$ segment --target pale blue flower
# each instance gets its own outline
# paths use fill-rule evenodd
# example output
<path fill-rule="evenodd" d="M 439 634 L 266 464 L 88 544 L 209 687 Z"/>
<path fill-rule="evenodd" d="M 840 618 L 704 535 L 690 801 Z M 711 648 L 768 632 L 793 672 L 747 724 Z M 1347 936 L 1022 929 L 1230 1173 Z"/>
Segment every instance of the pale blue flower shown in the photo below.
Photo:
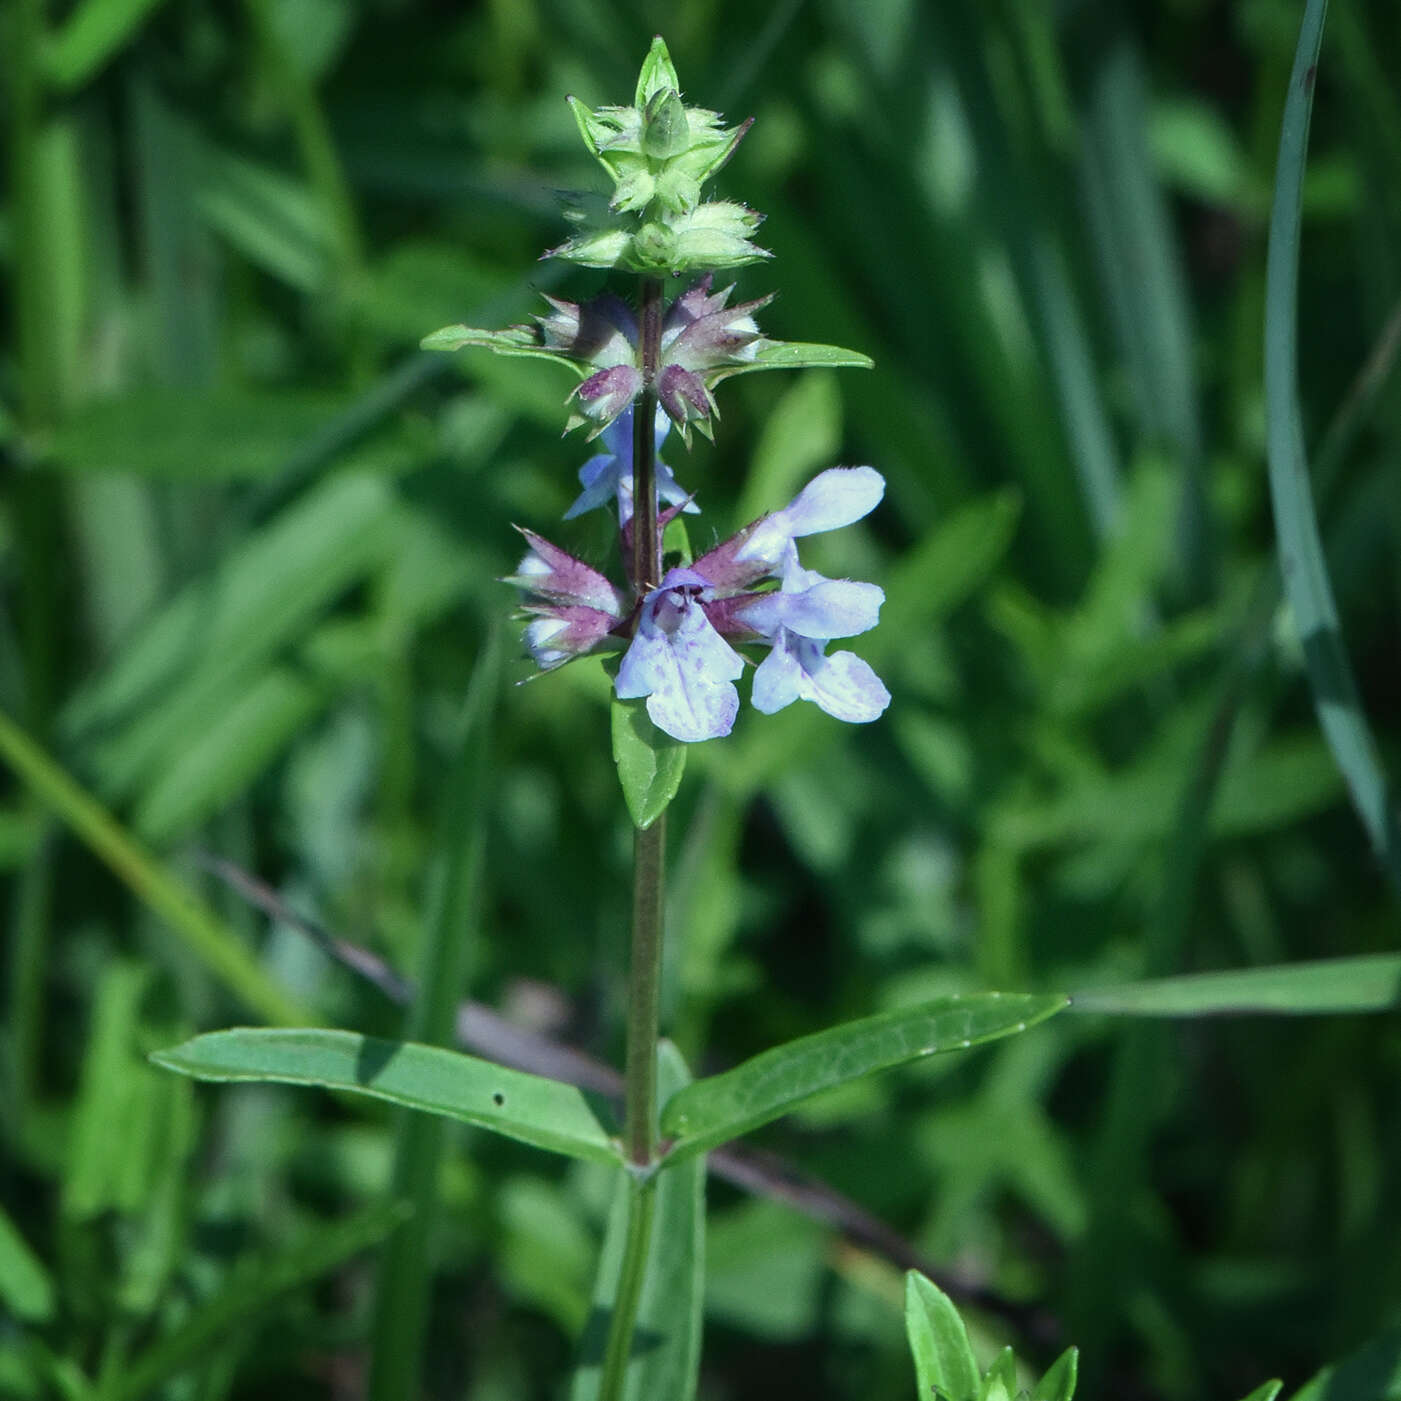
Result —
<path fill-rule="evenodd" d="M 885 483 L 880 473 L 868 466 L 831 468 L 819 474 L 786 507 L 757 519 L 696 561 L 694 567 L 722 592 L 733 593 L 746 589 L 767 578 L 782 576 L 797 538 L 850 525 L 866 515 L 882 500 Z"/>
<path fill-rule="evenodd" d="M 737 562 L 766 562 L 774 574 L 784 568 L 793 539 L 850 525 L 870 513 L 883 497 L 885 485 L 882 475 L 870 466 L 828 469 L 813 479 L 789 505 L 762 518 L 747 532 L 735 555 Z"/>
<path fill-rule="evenodd" d="M 741 620 L 770 641 L 771 651 L 755 672 L 751 697 L 755 708 L 769 715 L 800 699 L 811 700 L 832 717 L 851 723 L 867 723 L 879 717 L 889 704 L 890 694 L 868 663 L 846 650 L 825 656 L 825 644 L 833 638 L 857 635 L 875 626 L 885 594 L 876 584 L 830 579 L 802 568 L 790 540 L 780 591 L 761 595 L 740 611 Z"/>
<path fill-rule="evenodd" d="M 565 513 L 564 519 L 571 519 L 589 510 L 606 506 L 617 499 L 620 526 L 626 526 L 633 516 L 633 440 L 634 408 L 629 406 L 603 430 L 601 435 L 606 451 L 587 460 L 578 473 L 584 489 Z M 670 468 L 657 457 L 655 469 L 658 495 L 661 502 L 695 514 L 699 509 L 676 480 Z M 659 454 L 670 427 L 670 419 L 659 405 L 655 425 L 655 450 Z"/>
<path fill-rule="evenodd" d="M 615 688 L 620 699 L 647 697 L 647 712 L 656 726 L 680 741 L 697 742 L 730 734 L 740 702 L 733 682 L 743 673 L 743 660 L 714 629 L 703 606 L 709 591 L 706 579 L 691 569 L 670 569 L 660 587 L 647 594 L 639 616 L 637 630 L 619 668 Z"/>

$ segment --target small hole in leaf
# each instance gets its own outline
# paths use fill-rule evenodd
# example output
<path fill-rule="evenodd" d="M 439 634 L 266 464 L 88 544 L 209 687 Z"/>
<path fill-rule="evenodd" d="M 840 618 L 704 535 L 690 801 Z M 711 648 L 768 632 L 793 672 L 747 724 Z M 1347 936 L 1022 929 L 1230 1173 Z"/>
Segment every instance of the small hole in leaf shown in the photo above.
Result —
<path fill-rule="evenodd" d="M 498 1107 L 504 1106 L 505 1098 L 501 1092 L 495 1092 L 492 1096 L 493 1104 Z"/>

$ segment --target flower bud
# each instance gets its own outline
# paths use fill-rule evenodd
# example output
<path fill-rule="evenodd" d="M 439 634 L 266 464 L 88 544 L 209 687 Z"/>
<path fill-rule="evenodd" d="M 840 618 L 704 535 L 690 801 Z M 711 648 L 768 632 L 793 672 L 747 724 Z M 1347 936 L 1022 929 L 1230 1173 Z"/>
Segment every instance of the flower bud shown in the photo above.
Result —
<path fill-rule="evenodd" d="M 698 205 L 700 197 L 700 184 L 693 176 L 677 164 L 670 164 L 653 182 L 653 196 L 665 212 L 676 214 L 688 214 Z"/>
<path fill-rule="evenodd" d="M 664 223 L 652 221 L 643 225 L 633 239 L 629 260 L 638 271 L 653 271 L 662 272 L 670 270 L 677 261 L 678 241 L 676 233 Z"/>
<path fill-rule="evenodd" d="M 654 160 L 665 161 L 682 154 L 690 148 L 690 132 L 685 108 L 678 92 L 673 87 L 657 90 L 648 101 L 643 114 L 641 143 L 643 152 Z"/>
<path fill-rule="evenodd" d="M 589 608 L 558 605 L 531 605 L 526 611 L 535 615 L 524 630 L 523 641 L 532 658 L 543 672 L 554 669 L 594 649 L 607 636 L 615 621 L 606 614 Z"/>

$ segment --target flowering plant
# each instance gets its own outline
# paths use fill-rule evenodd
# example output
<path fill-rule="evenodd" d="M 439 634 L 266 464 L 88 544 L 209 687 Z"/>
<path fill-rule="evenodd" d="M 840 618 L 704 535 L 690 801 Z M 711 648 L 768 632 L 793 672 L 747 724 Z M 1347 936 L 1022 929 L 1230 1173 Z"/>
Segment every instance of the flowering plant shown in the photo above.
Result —
<path fill-rule="evenodd" d="M 713 291 L 713 272 L 769 256 L 748 239 L 760 217 L 739 205 L 701 199 L 701 187 L 731 156 L 750 124 L 726 129 L 717 113 L 685 106 L 666 46 L 658 37 L 643 64 L 632 106 L 591 110 L 570 99 L 585 143 L 615 183 L 612 198 L 586 229 L 545 256 L 644 274 L 636 308 L 610 291 L 581 304 L 553 298 L 533 323 L 495 332 L 451 325 L 424 338 L 425 348 L 451 350 L 472 346 L 563 362 L 580 375 L 566 429 L 584 425 L 605 445 L 579 472 L 583 490 L 565 516 L 617 506 L 623 581 L 619 584 L 533 531 L 523 531 L 530 549 L 509 581 L 522 589 L 526 647 L 543 672 L 597 651 L 623 649 L 613 685 L 619 701 L 644 700 L 652 724 L 670 739 L 691 743 L 727 736 L 735 723 L 746 654 L 767 649 L 752 678 L 754 708 L 770 714 L 804 698 L 845 722 L 870 722 L 884 712 L 890 693 L 867 664 L 850 651 L 826 654 L 827 643 L 874 628 L 885 595 L 873 584 L 827 579 L 799 563 L 796 539 L 856 522 L 876 507 L 884 492 L 884 480 L 872 467 L 834 468 L 820 474 L 787 506 L 762 516 L 696 560 L 666 553 L 666 528 L 675 517 L 701 508 L 658 455 L 672 426 L 689 447 L 692 428 L 713 437 L 718 383 L 755 370 L 816 365 L 870 365 L 864 356 L 833 347 L 770 340 L 754 320 L 770 296 L 730 306 L 731 288 Z M 666 306 L 659 276 L 701 275 Z"/>
<path fill-rule="evenodd" d="M 449 351 L 473 347 L 564 363 L 578 375 L 565 423 L 601 446 L 579 469 L 580 490 L 564 519 L 598 509 L 617 514 L 618 566 L 607 574 L 530 528 L 520 528 L 527 550 L 508 582 L 520 590 L 525 647 L 542 675 L 593 654 L 605 654 L 613 685 L 611 743 L 634 833 L 634 870 L 622 1124 L 615 1130 L 576 1086 L 432 1046 L 316 1029 L 214 1032 L 161 1055 L 162 1064 L 202 1078 L 279 1080 L 337 1087 L 457 1118 L 547 1150 L 617 1168 L 618 1200 L 599 1269 L 602 1335 L 586 1338 L 576 1396 L 688 1400 L 695 1392 L 699 1352 L 705 1155 L 825 1089 L 934 1052 L 953 1051 L 1021 1031 L 1063 1009 L 1064 997 L 992 993 L 947 996 L 848 1023 L 776 1048 L 722 1074 L 693 1081 L 677 1050 L 659 1037 L 667 809 L 680 787 L 689 745 L 728 736 L 738 720 L 740 679 L 751 665 L 750 701 L 764 715 L 806 699 L 838 721 L 873 722 L 891 701 L 884 683 L 859 655 L 828 646 L 876 627 L 885 593 L 874 583 L 826 577 L 801 561 L 799 541 L 861 521 L 881 503 L 886 483 L 872 466 L 836 466 L 820 472 L 794 496 L 695 556 L 681 519 L 701 512 L 703 497 L 660 458 L 673 432 L 689 448 L 693 431 L 714 435 L 717 386 L 736 375 L 780 368 L 870 366 L 866 356 L 839 347 L 768 339 L 755 320 L 769 298 L 731 304 L 732 287 L 714 290 L 713 273 L 769 257 L 752 239 L 761 216 L 737 203 L 702 198 L 703 187 L 727 161 L 749 126 L 726 127 L 717 113 L 685 105 L 665 43 L 656 38 L 643 65 L 631 107 L 573 108 L 584 142 L 614 184 L 608 200 L 580 198 L 576 232 L 547 256 L 635 277 L 633 301 L 609 290 L 581 303 L 552 298 L 533 322 L 495 331 L 453 325 L 424 338 L 424 347 Z M 423 984 L 441 1014 L 454 994 L 449 969 L 425 965 Z M 468 711 L 482 724 L 488 682 L 474 683 Z M 654 1344 L 635 1352 L 632 1339 L 642 1324 Z"/>

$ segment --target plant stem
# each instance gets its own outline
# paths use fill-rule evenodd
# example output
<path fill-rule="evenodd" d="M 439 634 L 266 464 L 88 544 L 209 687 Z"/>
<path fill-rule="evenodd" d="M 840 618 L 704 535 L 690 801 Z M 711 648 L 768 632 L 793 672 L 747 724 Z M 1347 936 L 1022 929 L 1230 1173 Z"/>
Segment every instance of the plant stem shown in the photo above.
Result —
<path fill-rule="evenodd" d="M 639 597 L 661 582 L 661 544 L 657 528 L 657 503 L 655 473 L 655 420 L 657 404 L 655 377 L 659 360 L 662 323 L 662 283 L 658 280 L 649 278 L 642 281 L 639 303 L 639 340 L 643 386 L 635 404 L 633 427 L 633 522 L 632 580 Z"/>
<path fill-rule="evenodd" d="M 612 1319 L 604 1358 L 599 1393 L 600 1401 L 619 1401 L 623 1395 L 635 1324 L 649 1257 L 656 1196 L 656 1178 L 638 1179 L 630 1181 L 627 1232 L 614 1303 Z"/>
<path fill-rule="evenodd" d="M 652 1162 L 657 1113 L 656 1069 L 663 931 L 665 817 L 663 813 L 648 828 L 635 830 L 633 924 L 628 996 L 624 1142 L 630 1163 L 645 1170 Z M 639 301 L 639 335 L 643 386 L 634 408 L 632 582 L 639 597 L 661 581 L 661 544 L 658 530 L 654 423 L 657 401 L 655 377 L 659 360 L 662 318 L 662 283 L 655 278 L 642 279 Z"/>
<path fill-rule="evenodd" d="M 648 1169 L 652 1164 L 657 1117 L 657 1080 L 656 1051 L 658 1036 L 663 933 L 665 814 L 647 828 L 634 831 L 634 882 L 633 935 L 627 1009 L 627 1055 L 625 1073 L 625 1114 L 624 1141 L 629 1162 L 639 1169 Z"/>
<path fill-rule="evenodd" d="M 624 1147 L 633 1177 L 629 1193 L 627 1237 L 610 1326 L 600 1392 L 602 1401 L 619 1401 L 622 1393 L 651 1242 L 655 1194 L 650 1177 L 654 1156 L 657 1119 L 657 1055 L 663 940 L 665 813 L 645 829 L 635 829 L 633 922 L 628 991 L 625 1080 Z M 661 580 L 661 551 L 658 527 L 655 461 L 656 370 L 659 360 L 662 318 L 662 284 L 656 279 L 643 279 L 639 299 L 639 340 L 644 384 L 634 407 L 632 556 L 631 577 L 636 593 L 642 597 Z"/>

